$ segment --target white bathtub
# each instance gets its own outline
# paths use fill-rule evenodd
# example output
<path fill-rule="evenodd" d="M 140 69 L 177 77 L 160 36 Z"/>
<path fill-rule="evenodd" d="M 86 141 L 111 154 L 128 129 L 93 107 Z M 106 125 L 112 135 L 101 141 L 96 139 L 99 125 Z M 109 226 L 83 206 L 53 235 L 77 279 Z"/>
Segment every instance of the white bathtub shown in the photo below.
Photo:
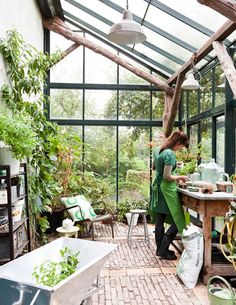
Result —
<path fill-rule="evenodd" d="M 99 274 L 108 256 L 116 247 L 116 245 L 107 243 L 70 238 L 63 237 L 56 240 L 8 263 L 0 267 L 0 305 L 79 305 L 82 301 L 88 297 L 91 290 L 92 285 Z M 75 251 L 80 251 L 78 270 L 70 276 L 53 287 L 50 287 L 36 284 L 36 280 L 32 276 L 34 268 L 46 260 L 51 260 L 56 261 L 60 260 L 60 250 L 66 246 Z"/>

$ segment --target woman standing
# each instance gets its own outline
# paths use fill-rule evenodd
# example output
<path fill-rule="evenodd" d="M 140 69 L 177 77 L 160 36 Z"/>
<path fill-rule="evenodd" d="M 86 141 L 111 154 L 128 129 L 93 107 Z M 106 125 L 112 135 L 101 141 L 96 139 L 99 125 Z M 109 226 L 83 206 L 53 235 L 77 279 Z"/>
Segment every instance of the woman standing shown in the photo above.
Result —
<path fill-rule="evenodd" d="M 183 148 L 184 147 L 188 148 L 189 144 L 188 136 L 183 131 L 175 131 L 172 135 L 165 140 L 159 151 L 154 153 L 153 169 L 156 169 L 156 173 L 152 188 L 151 204 L 152 210 L 156 215 L 155 237 L 157 249 L 155 254 L 167 260 L 174 260 L 177 258 L 174 251 L 169 250 L 169 246 L 176 236 L 178 232 L 181 233 L 186 226 L 184 212 L 177 193 L 177 184 L 181 181 L 185 182 L 188 180 L 187 176 L 182 176 L 174 175 L 173 171 L 176 169 L 176 158 L 175 151 Z M 165 222 L 171 224 L 165 233 L 164 224 Z"/>

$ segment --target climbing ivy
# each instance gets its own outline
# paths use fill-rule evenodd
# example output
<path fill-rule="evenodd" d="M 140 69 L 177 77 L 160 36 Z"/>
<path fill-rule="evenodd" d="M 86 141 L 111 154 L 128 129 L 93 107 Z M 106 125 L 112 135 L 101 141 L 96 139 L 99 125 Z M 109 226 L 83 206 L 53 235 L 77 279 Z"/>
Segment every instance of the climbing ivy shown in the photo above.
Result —
<path fill-rule="evenodd" d="M 0 51 L 6 63 L 7 73 L 9 76 L 9 84 L 4 84 L 1 89 L 1 96 L 9 111 L 13 114 L 24 116 L 29 118 L 31 128 L 36 135 L 37 144 L 33 152 L 29 163 L 30 165 L 29 188 L 30 192 L 31 212 L 38 217 L 40 213 L 59 190 L 59 186 L 53 177 L 55 170 L 55 161 L 53 157 L 57 151 L 56 142 L 51 140 L 58 136 L 58 126 L 51 122 L 47 121 L 44 110 L 44 103 L 48 103 L 48 98 L 43 92 L 48 70 L 61 59 L 60 51 L 50 55 L 39 51 L 32 46 L 25 43 L 22 36 L 15 30 L 11 30 L 7 32 L 6 38 L 0 40 Z"/>

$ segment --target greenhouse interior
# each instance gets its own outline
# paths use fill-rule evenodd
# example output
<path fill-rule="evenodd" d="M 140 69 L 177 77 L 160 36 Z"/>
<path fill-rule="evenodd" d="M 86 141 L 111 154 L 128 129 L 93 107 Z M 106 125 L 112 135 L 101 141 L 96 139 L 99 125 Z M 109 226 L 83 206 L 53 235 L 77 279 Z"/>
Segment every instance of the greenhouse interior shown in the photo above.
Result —
<path fill-rule="evenodd" d="M 231 305 L 236 304 L 236 72 L 236 5 L 234 0 L 45 0 L 0 1 L 0 272 L 0 305 L 149 305 Z"/>

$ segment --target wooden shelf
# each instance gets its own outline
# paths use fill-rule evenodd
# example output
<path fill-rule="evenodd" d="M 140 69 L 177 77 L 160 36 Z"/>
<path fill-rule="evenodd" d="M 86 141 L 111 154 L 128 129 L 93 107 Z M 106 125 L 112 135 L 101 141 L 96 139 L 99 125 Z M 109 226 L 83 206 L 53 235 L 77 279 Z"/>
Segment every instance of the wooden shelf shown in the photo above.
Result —
<path fill-rule="evenodd" d="M 26 194 L 22 195 L 18 196 L 20 197 L 14 198 L 14 201 L 12 201 L 12 205 L 13 205 L 20 200 L 21 200 L 28 196 L 29 195 Z"/>
<path fill-rule="evenodd" d="M 0 170 L 4 171 L 4 175 L 0 176 L 0 181 L 5 179 L 7 194 L 7 202 L 3 204 L 0 204 L 0 209 L 5 209 L 8 216 L 8 219 L 12 226 L 8 225 L 7 230 L 0 230 L 0 246 L 5 247 L 2 255 L 0 259 L 0 264 L 3 264 L 9 261 L 14 259 L 21 254 L 26 246 L 28 251 L 32 250 L 31 249 L 30 235 L 29 220 L 29 206 L 28 202 L 27 185 L 27 166 L 24 162 L 21 166 L 21 171 L 18 173 L 11 173 L 11 167 L 8 165 L 0 166 Z M 24 200 L 25 208 L 25 217 L 23 217 L 18 221 L 13 224 L 12 211 L 12 206 L 21 200 Z M 24 181 L 23 190 L 21 188 L 21 194 L 18 198 L 16 192 L 12 193 L 12 186 L 15 186 L 13 182 L 12 178 L 20 176 L 20 175 L 24 175 L 22 177 Z M 21 245 L 18 249 L 18 245 Z M 6 257 L 3 256 L 6 255 Z"/>
<path fill-rule="evenodd" d="M 0 265 L 3 264 L 4 264 L 10 261 L 10 258 L 0 258 Z"/>
<path fill-rule="evenodd" d="M 11 231 L 15 232 L 22 224 L 26 222 L 28 218 L 27 217 L 23 217 L 20 221 L 15 222 L 13 226 L 13 230 Z M 0 231 L 0 236 L 8 236 L 10 232 L 8 231 Z"/>
<path fill-rule="evenodd" d="M 21 200 L 27 197 L 29 195 L 25 194 L 24 195 L 20 195 L 19 197 L 14 198 L 13 202 L 12 200 L 12 205 L 13 205 L 20 200 Z M 3 208 L 8 207 L 8 203 L 2 203 L 4 204 L 0 204 L 0 209 L 2 207 Z"/>
<path fill-rule="evenodd" d="M 24 240 L 26 241 L 23 241 L 22 245 L 17 249 L 15 250 L 14 254 L 14 258 L 15 258 L 20 255 L 23 251 L 24 248 L 28 245 L 29 241 L 28 240 Z"/>

